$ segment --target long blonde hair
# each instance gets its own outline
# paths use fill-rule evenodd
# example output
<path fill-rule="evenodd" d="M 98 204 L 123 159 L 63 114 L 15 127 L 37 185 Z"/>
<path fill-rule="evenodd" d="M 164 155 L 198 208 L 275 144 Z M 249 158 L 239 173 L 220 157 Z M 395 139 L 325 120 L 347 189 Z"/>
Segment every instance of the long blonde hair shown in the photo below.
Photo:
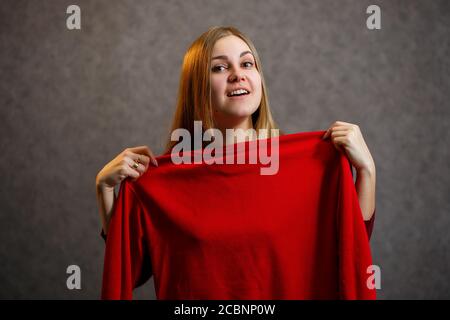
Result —
<path fill-rule="evenodd" d="M 261 78 L 262 92 L 261 102 L 258 108 L 252 115 L 253 128 L 258 132 L 259 129 L 268 129 L 268 137 L 271 138 L 272 129 L 278 129 L 273 119 L 270 109 L 267 90 L 263 75 L 261 63 L 256 49 L 252 42 L 244 34 L 234 27 L 224 27 L 217 26 L 212 27 L 191 44 L 184 57 L 180 79 L 177 99 L 176 108 L 166 147 L 165 153 L 170 152 L 173 146 L 179 142 L 170 140 L 171 134 L 175 129 L 182 128 L 187 129 L 193 136 L 194 128 L 194 121 L 202 121 L 203 131 L 214 127 L 213 108 L 212 110 L 210 76 L 211 78 L 211 58 L 213 47 L 218 40 L 229 35 L 235 35 L 244 41 L 249 47 L 254 57 L 256 66 Z"/>

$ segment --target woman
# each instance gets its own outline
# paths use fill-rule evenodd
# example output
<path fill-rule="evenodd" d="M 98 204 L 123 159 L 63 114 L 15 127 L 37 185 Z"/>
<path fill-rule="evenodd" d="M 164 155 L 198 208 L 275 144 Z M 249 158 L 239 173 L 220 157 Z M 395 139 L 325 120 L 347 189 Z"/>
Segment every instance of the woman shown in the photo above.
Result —
<path fill-rule="evenodd" d="M 271 115 L 260 59 L 252 42 L 235 27 L 213 27 L 199 37 L 191 46 L 185 55 L 182 68 L 176 111 L 173 122 L 172 129 L 184 128 L 193 133 L 194 120 L 202 121 L 203 129 L 218 128 L 225 137 L 225 129 L 268 129 L 269 134 L 277 127 Z M 357 173 L 356 188 L 363 217 L 370 229 L 375 207 L 375 164 L 358 126 L 347 122 L 335 121 L 328 129 L 322 138 L 330 139 L 335 147 L 346 154 Z M 157 161 L 151 149 L 145 146 L 126 149 L 106 165 L 98 174 L 96 178 L 97 196 L 104 236 L 108 233 L 109 223 L 115 199 L 114 188 L 126 178 L 137 179 L 145 172 L 150 164 L 157 166 Z M 171 141 L 170 136 L 166 148 L 166 153 L 170 151 L 176 142 Z"/>

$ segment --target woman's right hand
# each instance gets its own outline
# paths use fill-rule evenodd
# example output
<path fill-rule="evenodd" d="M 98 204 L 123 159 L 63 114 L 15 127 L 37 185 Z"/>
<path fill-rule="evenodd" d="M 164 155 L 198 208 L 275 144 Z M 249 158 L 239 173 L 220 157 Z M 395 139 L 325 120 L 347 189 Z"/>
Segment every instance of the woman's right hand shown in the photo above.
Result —
<path fill-rule="evenodd" d="M 140 147 L 127 148 L 124 150 L 111 161 L 103 167 L 103 169 L 97 174 L 96 181 L 97 187 L 103 191 L 112 191 L 116 185 L 120 184 L 126 177 L 131 177 L 133 181 L 136 181 L 148 168 L 150 161 L 153 165 L 158 166 L 156 159 L 151 149 L 146 146 L 138 146 Z M 133 167 L 134 163 L 139 165 L 135 168 Z"/>

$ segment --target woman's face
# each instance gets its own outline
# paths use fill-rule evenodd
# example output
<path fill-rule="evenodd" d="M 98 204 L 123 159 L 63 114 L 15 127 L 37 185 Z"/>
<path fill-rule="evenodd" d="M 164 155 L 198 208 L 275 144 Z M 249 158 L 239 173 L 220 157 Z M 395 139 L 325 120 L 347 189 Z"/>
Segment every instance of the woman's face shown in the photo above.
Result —
<path fill-rule="evenodd" d="M 255 65 L 255 60 L 248 45 L 241 39 L 233 34 L 220 39 L 215 44 L 212 52 L 211 69 L 212 103 L 216 122 L 224 124 L 228 124 L 248 118 L 255 112 L 260 104 L 262 92 L 261 79 L 260 75 Z M 247 90 L 247 93 L 239 92 L 234 91 L 240 89 Z"/>

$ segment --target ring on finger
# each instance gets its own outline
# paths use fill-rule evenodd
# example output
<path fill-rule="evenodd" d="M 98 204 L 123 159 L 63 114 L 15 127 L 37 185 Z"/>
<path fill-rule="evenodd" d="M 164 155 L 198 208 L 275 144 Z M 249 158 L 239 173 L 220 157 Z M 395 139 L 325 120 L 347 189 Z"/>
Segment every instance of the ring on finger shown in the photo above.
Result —
<path fill-rule="evenodd" d="M 139 163 L 135 161 L 132 166 L 134 169 L 137 169 L 139 165 Z"/>

